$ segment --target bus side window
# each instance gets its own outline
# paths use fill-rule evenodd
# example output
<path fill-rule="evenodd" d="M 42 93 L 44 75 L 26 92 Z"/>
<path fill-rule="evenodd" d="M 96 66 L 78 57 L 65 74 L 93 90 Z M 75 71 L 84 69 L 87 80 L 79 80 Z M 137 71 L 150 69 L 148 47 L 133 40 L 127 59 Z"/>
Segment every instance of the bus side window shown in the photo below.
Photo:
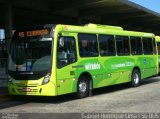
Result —
<path fill-rule="evenodd" d="M 112 35 L 99 35 L 98 37 L 99 41 L 100 53 L 101 56 L 115 56 L 116 54 L 115 47 L 115 43 L 114 36 Z"/>
<path fill-rule="evenodd" d="M 98 49 L 98 45 L 97 38 L 96 34 L 91 34 L 79 33 L 78 36 L 79 51 L 80 56 L 83 57 L 97 57 L 99 54 Z"/>
<path fill-rule="evenodd" d="M 158 53 L 160 56 L 160 42 L 157 42 Z"/>
<path fill-rule="evenodd" d="M 149 55 L 153 54 L 154 49 L 153 51 L 153 45 L 152 38 L 143 38 L 143 50 L 145 55 Z"/>
<path fill-rule="evenodd" d="M 135 37 L 131 36 L 130 39 L 131 47 L 131 51 L 132 55 L 141 55 L 142 53 L 142 46 L 141 37 Z"/>
<path fill-rule="evenodd" d="M 61 68 L 75 62 L 76 60 L 76 50 L 75 39 L 72 37 L 60 37 L 58 41 L 57 54 L 57 67 L 60 68 Z"/>
<path fill-rule="evenodd" d="M 130 55 L 130 50 L 129 41 L 129 37 L 127 36 L 116 36 L 116 40 L 117 54 L 119 56 L 123 56 Z"/>
<path fill-rule="evenodd" d="M 154 37 L 152 43 L 153 41 L 153 53 L 156 54 L 157 54 L 156 48 L 156 44 L 155 39 Z"/>

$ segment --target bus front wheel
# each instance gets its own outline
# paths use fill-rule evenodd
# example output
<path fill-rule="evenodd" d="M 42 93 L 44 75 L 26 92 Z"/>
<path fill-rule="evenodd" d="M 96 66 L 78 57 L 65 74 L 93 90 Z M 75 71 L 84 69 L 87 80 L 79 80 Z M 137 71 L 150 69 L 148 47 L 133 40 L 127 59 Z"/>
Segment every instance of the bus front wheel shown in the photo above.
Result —
<path fill-rule="evenodd" d="M 140 85 L 140 78 L 141 80 L 140 76 L 141 78 L 140 73 L 136 68 L 135 71 L 134 69 L 132 73 L 131 82 L 133 87 L 136 87 Z"/>
<path fill-rule="evenodd" d="M 82 76 L 78 81 L 77 88 L 77 95 L 76 93 L 77 98 L 83 98 L 88 96 L 89 94 L 89 81 L 86 77 Z"/>

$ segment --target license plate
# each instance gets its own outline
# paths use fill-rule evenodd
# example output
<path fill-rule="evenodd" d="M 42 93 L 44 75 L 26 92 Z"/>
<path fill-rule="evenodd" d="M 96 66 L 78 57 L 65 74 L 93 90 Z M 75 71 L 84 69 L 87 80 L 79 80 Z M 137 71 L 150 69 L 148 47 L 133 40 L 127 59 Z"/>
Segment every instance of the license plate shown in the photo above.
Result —
<path fill-rule="evenodd" d="M 31 89 L 29 88 L 23 88 L 23 92 L 31 92 Z"/>

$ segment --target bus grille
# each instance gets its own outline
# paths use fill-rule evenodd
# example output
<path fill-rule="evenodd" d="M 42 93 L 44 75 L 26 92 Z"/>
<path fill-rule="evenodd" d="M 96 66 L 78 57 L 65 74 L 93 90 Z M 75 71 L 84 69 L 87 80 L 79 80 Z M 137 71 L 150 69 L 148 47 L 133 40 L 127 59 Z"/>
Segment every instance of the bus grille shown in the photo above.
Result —
<path fill-rule="evenodd" d="M 18 89 L 16 90 L 20 93 L 35 93 L 39 92 L 38 89 L 30 89 L 30 91 L 26 91 L 23 89 Z"/>

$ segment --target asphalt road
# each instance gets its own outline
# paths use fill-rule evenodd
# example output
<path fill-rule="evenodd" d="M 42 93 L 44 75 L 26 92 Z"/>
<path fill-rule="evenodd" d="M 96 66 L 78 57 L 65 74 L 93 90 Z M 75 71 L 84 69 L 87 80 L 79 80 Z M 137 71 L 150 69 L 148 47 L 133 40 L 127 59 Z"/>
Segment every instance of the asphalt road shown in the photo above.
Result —
<path fill-rule="evenodd" d="M 0 113 L 141 113 L 139 112 L 144 113 L 148 112 L 153 113 L 160 113 L 160 77 L 156 77 L 156 78 L 147 79 L 143 81 L 139 87 L 134 88 L 127 84 L 117 85 L 93 90 L 93 95 L 94 96 L 81 99 L 75 99 L 72 94 L 55 97 L 12 97 L 7 101 L 0 102 Z"/>

